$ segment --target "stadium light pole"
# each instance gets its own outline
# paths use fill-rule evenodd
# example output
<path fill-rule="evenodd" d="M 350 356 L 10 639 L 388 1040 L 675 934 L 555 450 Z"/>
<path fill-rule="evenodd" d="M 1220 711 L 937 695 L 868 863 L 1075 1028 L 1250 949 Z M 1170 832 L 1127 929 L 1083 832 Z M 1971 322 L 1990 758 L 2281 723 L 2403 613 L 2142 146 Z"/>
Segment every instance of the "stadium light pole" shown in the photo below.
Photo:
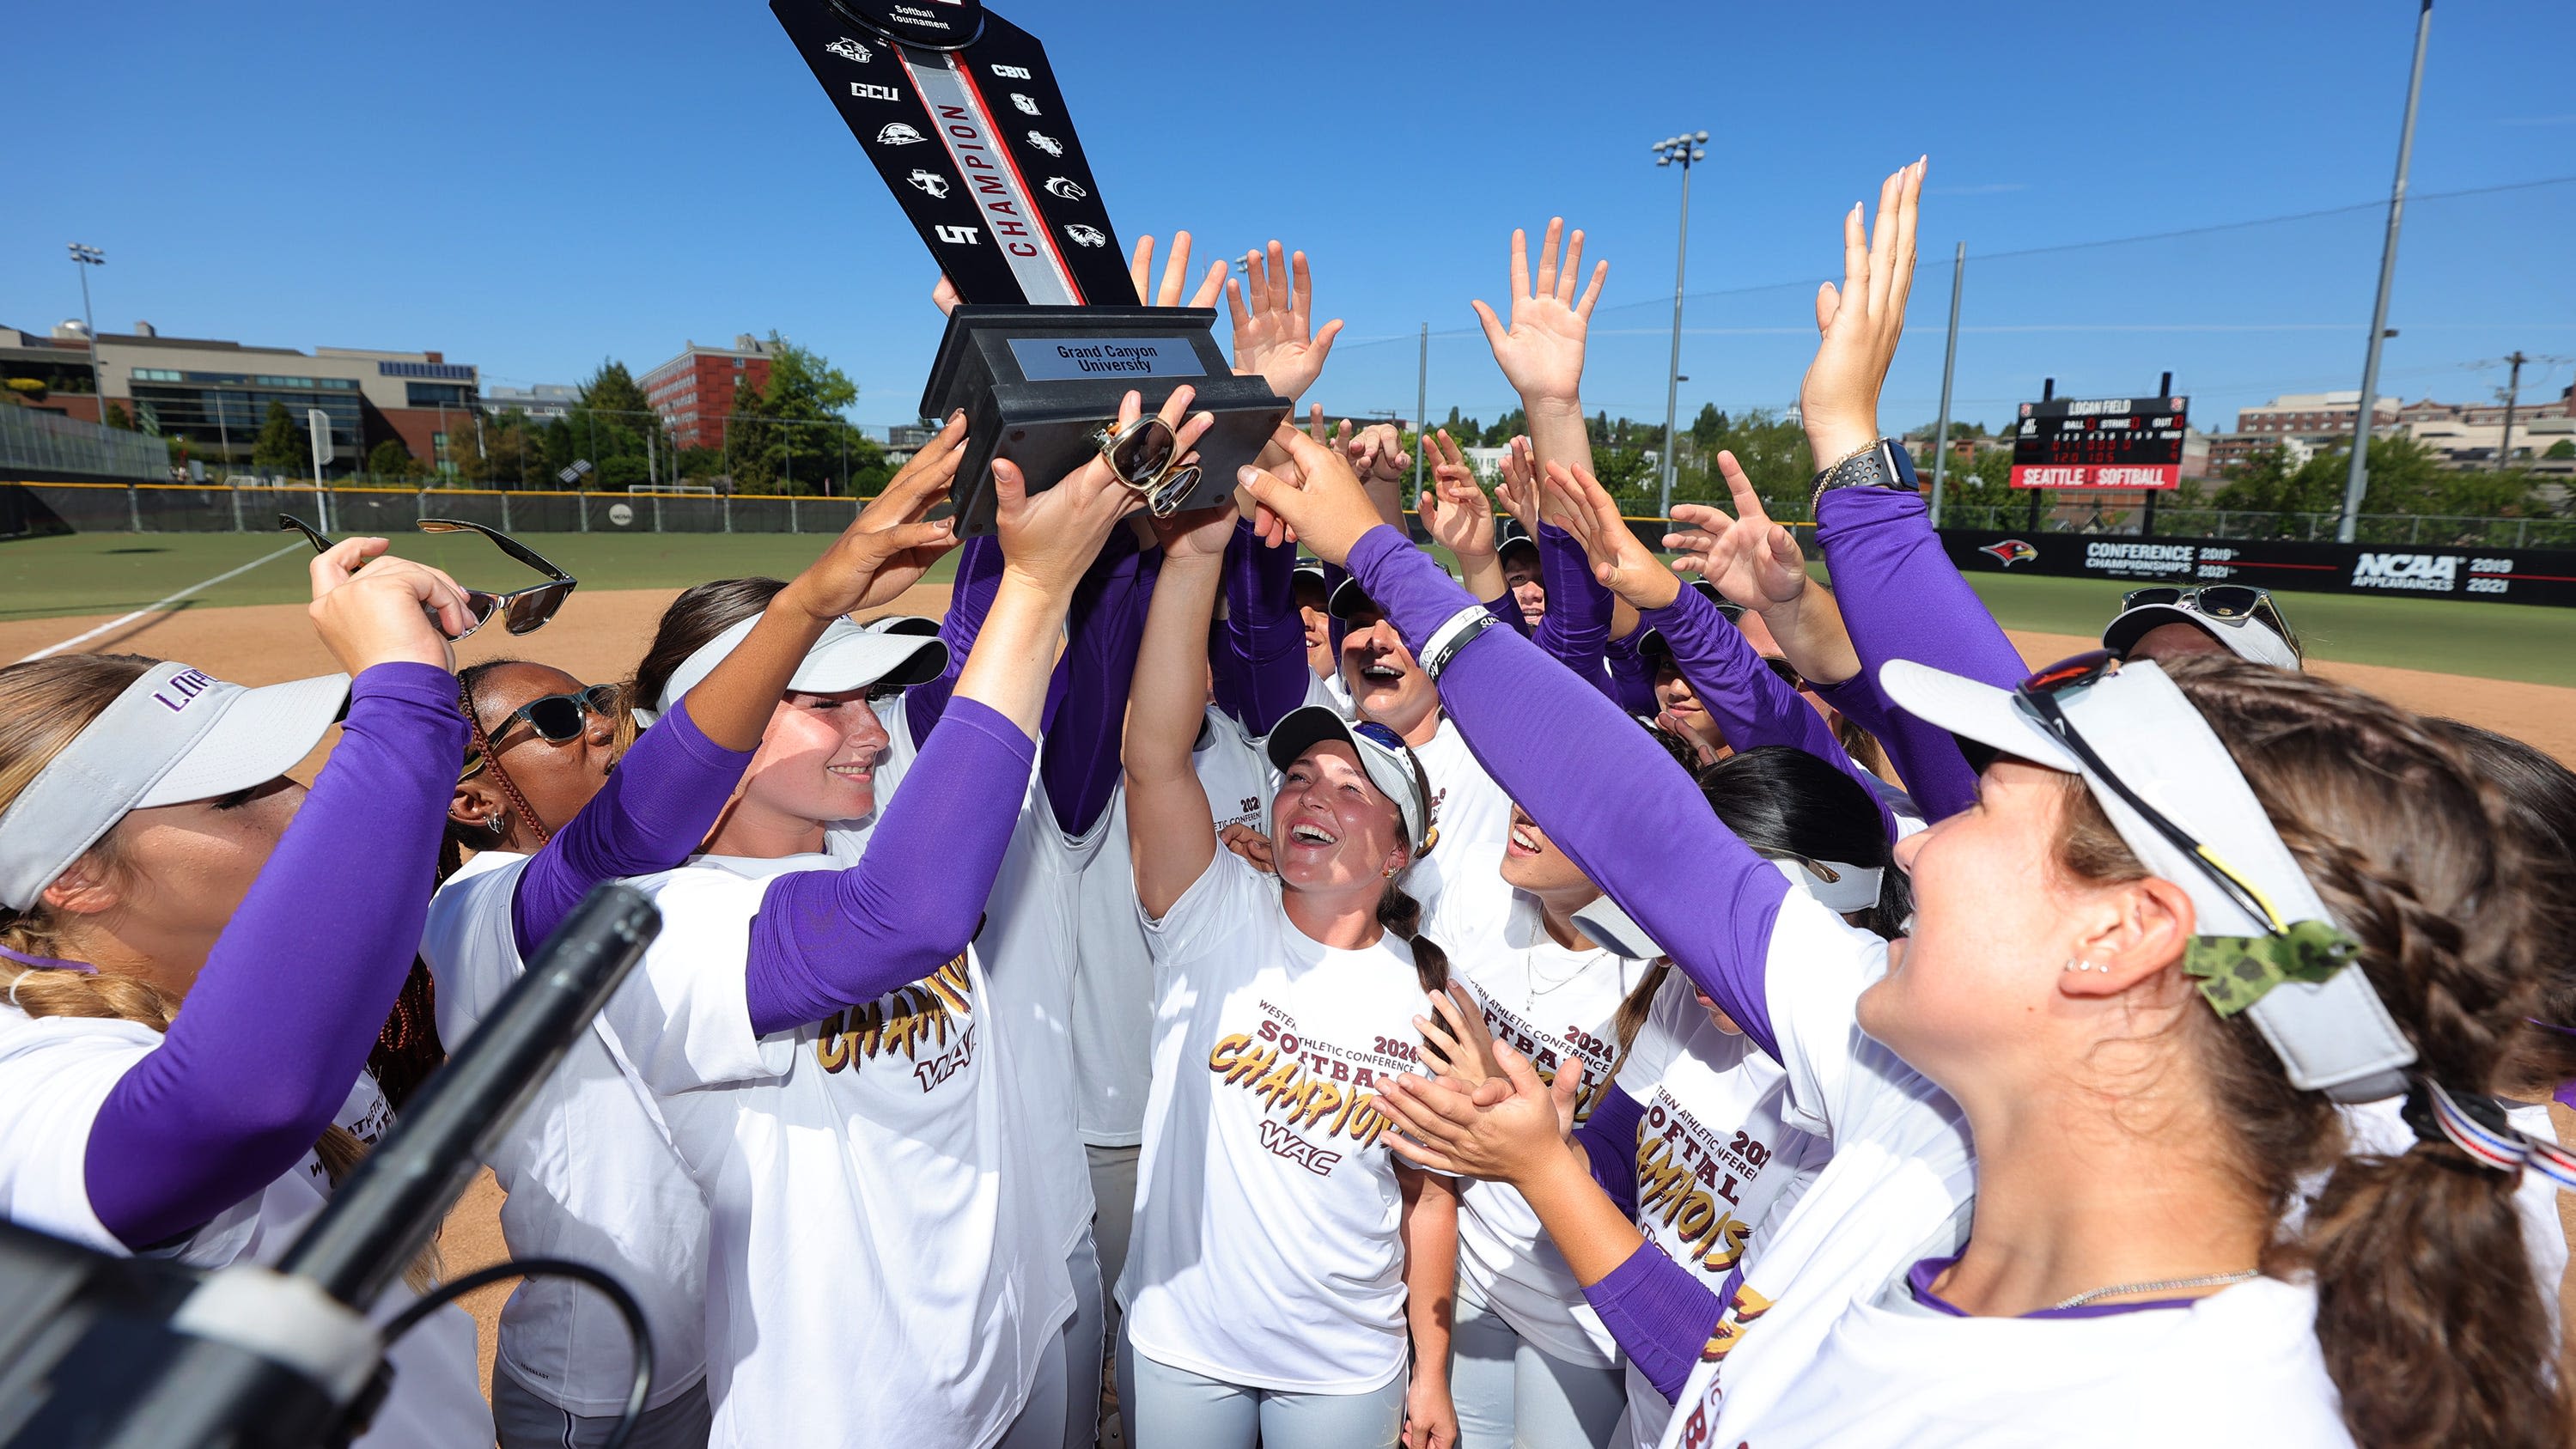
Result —
<path fill-rule="evenodd" d="M 2358 519 L 2367 488 L 2367 445 L 2371 434 L 2382 345 L 2384 338 L 2422 80 L 2433 0 L 2421 0 L 2412 64 L 2374 306 L 2357 409 L 2354 436 L 2343 509 L 2336 536 L 2341 543 L 2356 543 Z"/>
<path fill-rule="evenodd" d="M 104 252 L 100 249 L 75 242 L 67 246 L 81 281 L 84 306 L 84 326 L 87 330 L 94 391 L 101 426 L 106 424 L 106 401 L 87 276 L 87 268 L 104 265 Z"/>
<path fill-rule="evenodd" d="M 1935 441 L 1932 486 L 1929 509 L 1932 524 L 1937 530 L 1943 518 L 1948 442 L 1951 423 L 1952 395 L 1961 300 L 1964 277 L 1965 246 L 1963 240 L 1957 243 L 1948 327 L 1945 339 L 1945 353 L 1939 415 Z"/>
<path fill-rule="evenodd" d="M 1653 144 L 1658 167 L 1680 163 L 1682 174 L 1671 351 L 1667 372 L 1667 409 L 1660 471 L 1659 514 L 1669 517 L 1676 474 L 1675 437 L 1687 242 L 1688 201 L 1690 169 L 1695 162 L 1706 159 L 1707 130 L 1668 137 Z"/>

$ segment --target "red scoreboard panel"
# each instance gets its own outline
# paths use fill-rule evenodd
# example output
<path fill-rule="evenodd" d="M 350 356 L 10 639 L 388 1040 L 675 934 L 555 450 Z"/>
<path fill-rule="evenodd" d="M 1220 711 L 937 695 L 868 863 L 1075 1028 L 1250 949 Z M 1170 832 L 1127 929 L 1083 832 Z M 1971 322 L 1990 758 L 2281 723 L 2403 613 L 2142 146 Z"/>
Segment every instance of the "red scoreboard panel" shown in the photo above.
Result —
<path fill-rule="evenodd" d="M 2021 404 L 2009 484 L 2015 488 L 2078 489 L 2170 489 L 2178 487 L 2186 427 L 2187 397 L 2164 398 L 2061 399 Z"/>

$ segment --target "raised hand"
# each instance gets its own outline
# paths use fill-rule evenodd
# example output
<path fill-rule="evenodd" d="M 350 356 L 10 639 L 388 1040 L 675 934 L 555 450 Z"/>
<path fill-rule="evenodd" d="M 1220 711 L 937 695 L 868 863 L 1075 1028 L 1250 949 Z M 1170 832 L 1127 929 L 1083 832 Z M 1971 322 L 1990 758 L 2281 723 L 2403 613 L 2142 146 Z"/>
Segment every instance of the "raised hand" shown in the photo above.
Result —
<path fill-rule="evenodd" d="M 1413 466 L 1413 455 L 1403 448 L 1401 427 L 1392 423 L 1373 423 L 1353 437 L 1348 420 L 1344 420 L 1340 430 L 1341 446 L 1355 474 L 1375 490 L 1400 485 Z"/>
<path fill-rule="evenodd" d="M 1150 519 L 1157 544 L 1163 549 L 1167 565 L 1194 558 L 1221 558 L 1230 540 L 1238 513 L 1236 504 L 1232 500 L 1215 506 L 1182 511 L 1165 517 Z"/>
<path fill-rule="evenodd" d="M 1415 1048 L 1415 1057 L 1430 1071 L 1453 1082 L 1472 1096 L 1489 1081 L 1504 1079 L 1495 1052 L 1496 1043 L 1486 1026 L 1482 1013 L 1463 984 L 1452 981 L 1444 991 L 1427 996 L 1435 1017 L 1416 1016 L 1412 1021 L 1426 1043 Z"/>
<path fill-rule="evenodd" d="M 1342 326 L 1340 318 L 1314 328 L 1311 321 L 1311 279 L 1305 254 L 1301 251 L 1288 258 L 1278 240 L 1269 242 L 1266 259 L 1258 252 L 1246 255 L 1244 279 L 1224 282 L 1234 331 L 1236 373 L 1261 375 L 1277 394 L 1294 402 L 1315 381 Z"/>
<path fill-rule="evenodd" d="M 1872 444 L 1880 435 L 1877 419 L 1878 398 L 1900 337 L 1916 259 L 1917 208 L 1928 157 L 1894 172 L 1883 182 L 1875 217 L 1865 242 L 1863 207 L 1857 203 L 1843 218 L 1845 279 L 1839 292 L 1830 281 L 1821 285 L 1814 305 L 1821 343 L 1800 387 L 1800 410 L 1816 465 L 1820 470 Z"/>
<path fill-rule="evenodd" d="M 1342 566 L 1360 537 L 1385 522 L 1346 459 L 1283 422 L 1271 441 L 1288 455 L 1288 463 L 1276 471 L 1248 465 L 1239 471 L 1238 481 L 1258 505 L 1257 525 L 1267 534 L 1276 526 L 1299 540 L 1326 562 Z"/>
<path fill-rule="evenodd" d="M 1708 579 L 1728 601 L 1760 612 L 1797 601 L 1810 585 L 1803 554 L 1789 530 L 1769 519 L 1763 503 L 1731 451 L 1718 452 L 1718 469 L 1728 484 L 1736 512 L 1732 520 L 1719 508 L 1702 504 L 1675 504 L 1672 519 L 1686 527 L 1664 536 L 1664 547 L 1677 553 L 1673 568 Z"/>
<path fill-rule="evenodd" d="M 1226 824 L 1218 834 L 1221 844 L 1264 875 L 1276 875 L 1272 845 L 1267 836 L 1250 826 L 1236 822 Z"/>
<path fill-rule="evenodd" d="M 933 439 L 918 451 L 814 564 L 794 578 L 784 591 L 796 606 L 820 621 L 890 602 L 910 587 L 957 542 L 952 519 L 928 520 L 927 512 L 948 498 L 967 436 L 963 411 L 952 416 Z"/>
<path fill-rule="evenodd" d="M 1433 540 L 1459 558 L 1463 570 L 1494 560 L 1498 551 L 1492 505 L 1456 444 L 1442 428 L 1425 444 L 1433 481 L 1417 502 L 1423 523 Z"/>
<path fill-rule="evenodd" d="M 1131 259 L 1130 274 L 1138 301 L 1144 305 L 1164 307 L 1188 306 L 1194 308 L 1212 307 L 1225 288 L 1229 267 L 1223 259 L 1214 262 L 1196 289 L 1184 301 L 1183 292 L 1187 286 L 1192 236 L 1186 230 L 1175 232 L 1159 286 L 1149 290 L 1156 239 L 1150 235 L 1140 235 Z"/>
<path fill-rule="evenodd" d="M 307 611 L 323 641 L 346 672 L 353 675 L 382 662 L 420 662 L 451 670 L 454 662 L 450 636 L 464 633 L 474 622 L 463 591 L 444 571 L 386 554 L 390 542 L 378 536 L 343 539 L 312 559 L 307 569 L 313 597 Z"/>
<path fill-rule="evenodd" d="M 1515 229 L 1512 238 L 1510 317 L 1508 326 L 1481 299 L 1471 303 L 1499 365 L 1529 411 L 1536 412 L 1548 403 L 1571 403 L 1578 397 L 1588 323 L 1608 271 L 1608 262 L 1598 262 L 1580 293 L 1583 232 L 1576 230 L 1560 252 L 1563 219 L 1551 219 L 1541 245 L 1536 276 L 1532 276 L 1525 231 Z"/>
<path fill-rule="evenodd" d="M 1581 544 L 1597 581 L 1640 612 L 1670 605 L 1678 595 L 1681 581 L 1641 543 L 1618 512 L 1618 506 L 1587 469 L 1549 462 L 1544 478 L 1545 516 Z"/>
<path fill-rule="evenodd" d="M 996 527 L 1004 555 L 1006 575 L 1021 578 L 1049 594 L 1068 593 L 1098 552 L 1110 529 L 1143 499 L 1113 474 L 1106 460 L 1095 456 L 1051 489 L 1032 494 L 1018 465 L 998 458 L 995 463 Z M 1175 431 L 1178 452 L 1185 458 L 1213 421 L 1211 413 L 1188 414 L 1195 389 L 1185 385 L 1176 389 L 1157 414 Z M 1132 390 L 1122 398 L 1117 425 L 1124 426 L 1141 416 L 1141 396 Z"/>
<path fill-rule="evenodd" d="M 1493 496 L 1531 537 L 1535 538 L 1542 523 L 1541 490 L 1541 472 L 1531 440 L 1527 435 L 1518 435 L 1509 440 L 1501 466 L 1501 475 Z"/>
<path fill-rule="evenodd" d="M 932 294 L 933 303 L 944 317 L 948 315 L 964 300 L 950 279 L 943 272 L 935 283 Z"/>

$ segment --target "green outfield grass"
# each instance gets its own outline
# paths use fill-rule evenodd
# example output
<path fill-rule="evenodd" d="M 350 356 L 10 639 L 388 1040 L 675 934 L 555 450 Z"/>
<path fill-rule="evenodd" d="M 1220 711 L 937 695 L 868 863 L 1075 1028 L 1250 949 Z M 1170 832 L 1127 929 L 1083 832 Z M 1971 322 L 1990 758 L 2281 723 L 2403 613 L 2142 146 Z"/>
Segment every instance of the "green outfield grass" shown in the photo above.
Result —
<path fill-rule="evenodd" d="M 2576 687 L 2576 610 L 2441 600 L 2297 593 L 2283 595 L 2284 608 L 2313 657 Z M 117 534 L 91 533 L 0 543 L 0 619 L 123 613 L 275 550 L 286 540 L 267 534 Z M 791 576 L 825 545 L 823 534 L 529 534 L 522 539 L 595 590 L 681 587 L 715 578 L 757 574 Z M 2003 623 L 2010 628 L 2090 636 L 2116 611 L 2121 584 L 2042 577 L 1981 576 L 1970 580 Z M 532 576 L 475 537 L 418 535 L 401 541 L 405 553 L 446 568 L 479 587 L 509 587 Z M 308 596 L 301 552 L 290 553 L 189 598 L 189 608 L 301 602 Z M 952 572 L 945 561 L 930 577 L 943 582 Z"/>
<path fill-rule="evenodd" d="M 2382 596 L 2284 592 L 2276 597 L 2311 658 L 2576 687 L 2576 609 Z M 2079 579 L 1980 575 L 1969 581 L 2006 628 L 2096 637 L 2130 584 Z"/>
<path fill-rule="evenodd" d="M 262 534 L 115 534 L 89 533 L 0 543 L 0 620 L 122 612 L 145 607 L 183 588 L 259 558 L 292 541 L 291 536 Z M 686 534 L 530 533 L 513 535 L 578 578 L 584 591 L 683 587 L 712 579 L 753 575 L 790 576 L 812 560 L 830 540 L 823 534 Z M 397 540 L 402 553 L 446 569 L 470 586 L 505 589 L 538 577 L 471 535 L 418 535 Z M 303 602 L 309 597 L 305 562 L 311 555 L 299 542 L 297 550 L 189 597 L 187 608 Z M 953 570 L 945 559 L 930 577 L 944 581 Z"/>

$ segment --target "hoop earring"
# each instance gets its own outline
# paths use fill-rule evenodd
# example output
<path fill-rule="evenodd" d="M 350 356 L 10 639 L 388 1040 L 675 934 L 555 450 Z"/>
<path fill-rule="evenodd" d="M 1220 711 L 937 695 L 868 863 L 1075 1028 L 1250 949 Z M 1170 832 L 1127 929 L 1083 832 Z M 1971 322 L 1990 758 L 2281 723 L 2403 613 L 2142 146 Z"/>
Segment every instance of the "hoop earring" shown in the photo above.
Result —
<path fill-rule="evenodd" d="M 19 989 L 26 979 L 28 973 L 22 969 L 12 980 L 8 992 L 9 1005 L 23 1013 L 25 1009 L 18 999 Z"/>
<path fill-rule="evenodd" d="M 507 829 L 504 815 L 497 811 L 486 815 L 482 823 L 486 829 L 496 835 L 506 835 Z"/>

